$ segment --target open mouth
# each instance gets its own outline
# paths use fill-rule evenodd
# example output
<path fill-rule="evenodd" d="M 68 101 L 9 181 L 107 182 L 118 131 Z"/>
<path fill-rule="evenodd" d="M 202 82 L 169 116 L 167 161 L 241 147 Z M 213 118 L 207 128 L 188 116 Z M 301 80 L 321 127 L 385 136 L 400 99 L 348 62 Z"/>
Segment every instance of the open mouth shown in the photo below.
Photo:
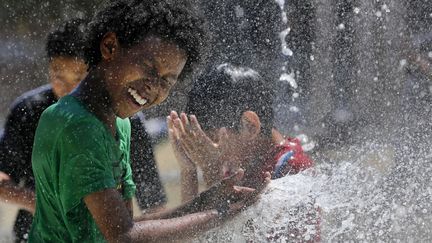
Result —
<path fill-rule="evenodd" d="M 136 103 L 140 105 L 141 106 L 143 106 L 148 103 L 148 100 L 143 97 L 140 95 L 139 95 L 138 91 L 132 88 L 129 88 L 128 91 L 128 93 L 132 96 Z"/>

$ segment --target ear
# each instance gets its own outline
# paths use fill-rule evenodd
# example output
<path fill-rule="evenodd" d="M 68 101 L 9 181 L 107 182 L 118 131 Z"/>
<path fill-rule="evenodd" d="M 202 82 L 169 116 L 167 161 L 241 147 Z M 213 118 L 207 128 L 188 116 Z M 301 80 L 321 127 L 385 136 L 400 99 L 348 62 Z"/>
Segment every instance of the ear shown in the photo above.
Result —
<path fill-rule="evenodd" d="M 100 43 L 100 49 L 103 61 L 104 60 L 109 61 L 113 59 L 118 52 L 119 50 L 119 45 L 117 37 L 115 33 L 113 32 L 107 32 L 103 37 Z"/>
<path fill-rule="evenodd" d="M 241 124 L 240 133 L 248 139 L 251 140 L 256 138 L 259 134 L 261 130 L 261 124 L 258 116 L 255 112 L 251 111 L 245 111 L 242 116 L 241 119 Z"/>

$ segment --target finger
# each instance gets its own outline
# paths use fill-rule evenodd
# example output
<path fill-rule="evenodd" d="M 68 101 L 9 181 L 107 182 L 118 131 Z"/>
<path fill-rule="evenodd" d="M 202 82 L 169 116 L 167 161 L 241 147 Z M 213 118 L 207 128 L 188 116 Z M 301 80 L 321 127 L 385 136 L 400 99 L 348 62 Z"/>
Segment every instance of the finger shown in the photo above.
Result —
<path fill-rule="evenodd" d="M 0 182 L 5 181 L 9 181 L 10 179 L 9 175 L 5 174 L 7 173 L 0 172 Z"/>
<path fill-rule="evenodd" d="M 241 169 L 240 168 L 237 172 L 230 176 L 223 179 L 221 182 L 223 186 L 227 193 L 231 193 L 232 191 L 235 195 L 236 193 L 235 185 L 238 184 L 239 184 L 244 175 L 244 171 Z"/>
<path fill-rule="evenodd" d="M 229 149 L 228 146 L 229 145 L 228 140 L 229 140 L 227 130 L 225 127 L 222 127 L 218 132 L 219 140 L 218 144 L 222 150 Z"/>
<path fill-rule="evenodd" d="M 244 172 L 243 170 L 239 171 L 241 170 L 238 171 L 227 177 L 226 177 L 221 181 L 222 185 L 223 185 L 228 188 L 233 188 L 233 187 L 243 176 Z"/>
<path fill-rule="evenodd" d="M 177 147 L 179 145 L 178 143 L 179 141 L 177 140 L 179 140 L 177 135 L 175 131 L 175 129 L 168 129 L 168 134 L 170 142 Z"/>
<path fill-rule="evenodd" d="M 182 122 L 179 118 L 178 118 L 173 121 L 174 125 L 174 131 L 176 135 L 177 139 L 177 142 L 186 153 L 191 154 L 192 154 L 194 150 L 194 146 L 193 139 L 186 132 Z"/>
<path fill-rule="evenodd" d="M 234 186 L 234 191 L 231 195 L 231 200 L 234 202 L 251 200 L 254 201 L 256 201 L 257 200 L 253 198 L 255 198 L 259 195 L 259 191 L 253 188 L 248 187 Z"/>
<path fill-rule="evenodd" d="M 181 113 L 180 118 L 181 121 L 186 133 L 190 135 L 191 133 L 191 128 L 189 120 L 186 114 L 185 113 Z"/>
<path fill-rule="evenodd" d="M 178 118 L 177 118 L 173 120 L 174 127 L 177 129 L 181 136 L 182 135 L 185 133 L 183 125 L 180 119 Z"/>
<path fill-rule="evenodd" d="M 191 128 L 195 133 L 200 135 L 204 135 L 206 136 L 204 131 L 202 130 L 200 125 L 195 115 L 191 115 L 189 116 Z"/>
<path fill-rule="evenodd" d="M 174 121 L 177 119 L 179 119 L 179 117 L 176 111 L 171 111 L 170 115 L 171 121 L 174 125 Z"/>
<path fill-rule="evenodd" d="M 171 117 L 172 116 L 167 116 L 166 118 L 168 129 L 174 129 L 173 121 Z"/>
<path fill-rule="evenodd" d="M 265 180 L 266 185 L 267 184 L 270 183 L 271 179 L 271 173 L 269 172 L 265 172 L 264 176 Z"/>
<path fill-rule="evenodd" d="M 167 119 L 167 123 L 169 135 L 172 135 L 174 139 L 175 137 L 176 142 L 179 142 L 179 129 L 181 129 L 181 126 L 179 127 L 174 125 L 174 123 L 172 117 L 168 116 Z M 180 125 L 182 124 L 178 124 Z"/>
<path fill-rule="evenodd" d="M 237 181 L 238 182 L 242 180 L 244 176 L 244 170 L 240 168 L 240 170 L 239 168 L 235 174 L 234 174 Z"/>
<path fill-rule="evenodd" d="M 185 149 L 188 149 L 188 151 L 191 143 L 190 140 L 191 140 L 186 132 L 182 122 L 179 118 L 176 118 L 173 122 L 175 130 L 176 133 L 178 138 L 178 142 L 184 147 L 189 147 Z"/>
<path fill-rule="evenodd" d="M 173 120 L 178 119 L 176 118 L 180 118 L 179 117 L 176 111 L 171 111 L 170 115 L 172 119 Z"/>
<path fill-rule="evenodd" d="M 170 141 L 172 142 L 176 142 L 176 140 L 174 136 L 174 129 L 169 127 L 168 125 L 168 136 Z"/>
<path fill-rule="evenodd" d="M 211 138 L 207 135 L 205 131 L 203 131 L 195 115 L 191 115 L 189 116 L 191 128 L 193 133 L 194 133 L 197 140 L 198 141 L 200 141 L 200 143 L 209 145 L 213 146 L 217 146 Z"/>
<path fill-rule="evenodd" d="M 233 187 L 235 192 L 240 193 L 238 194 L 246 193 L 248 194 L 256 191 L 256 189 L 248 187 L 239 186 L 235 186 Z"/>

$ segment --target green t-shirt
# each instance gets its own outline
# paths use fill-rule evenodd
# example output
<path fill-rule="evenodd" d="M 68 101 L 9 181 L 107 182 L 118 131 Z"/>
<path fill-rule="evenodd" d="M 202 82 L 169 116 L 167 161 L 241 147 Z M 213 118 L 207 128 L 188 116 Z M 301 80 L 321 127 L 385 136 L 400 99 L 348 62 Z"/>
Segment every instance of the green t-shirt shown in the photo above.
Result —
<path fill-rule="evenodd" d="M 33 149 L 32 164 L 36 186 L 36 211 L 29 237 L 29 242 L 100 242 L 105 240 L 83 200 L 86 195 L 109 188 L 117 188 L 125 200 L 131 199 L 135 192 L 135 186 L 133 182 L 129 158 L 130 136 L 130 126 L 129 119 L 116 119 L 117 132 L 117 139 L 115 139 L 105 125 L 91 113 L 75 98 L 71 96 L 65 96 L 56 103 L 45 110 L 40 119 L 36 132 Z"/>

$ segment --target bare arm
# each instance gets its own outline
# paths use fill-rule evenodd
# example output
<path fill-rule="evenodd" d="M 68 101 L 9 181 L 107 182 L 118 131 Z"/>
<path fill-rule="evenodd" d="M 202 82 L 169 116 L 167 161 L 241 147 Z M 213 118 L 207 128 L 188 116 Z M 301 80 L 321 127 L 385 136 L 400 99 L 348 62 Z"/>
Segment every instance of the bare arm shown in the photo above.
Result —
<path fill-rule="evenodd" d="M 218 213 L 214 210 L 192 214 L 177 218 L 171 219 L 159 220 L 139 221 L 134 223 L 120 194 L 115 189 L 108 189 L 100 192 L 93 193 L 85 197 L 84 200 L 88 208 L 102 233 L 109 242 L 133 242 L 154 241 L 171 240 L 193 235 L 200 231 L 213 227 L 218 220 Z"/>
<path fill-rule="evenodd" d="M 22 207 L 32 213 L 34 213 L 35 209 L 35 195 L 33 191 L 29 189 L 19 187 L 13 183 L 9 181 L 8 176 L 2 172 L 0 172 L 0 200 L 9 203 L 16 204 Z"/>
<path fill-rule="evenodd" d="M 237 173 L 220 181 L 205 191 L 201 192 L 199 195 L 180 206 L 176 208 L 166 210 L 151 214 L 145 214 L 136 219 L 141 220 L 164 219 L 185 216 L 183 215 L 216 208 L 222 204 L 227 202 L 234 203 L 248 200 L 255 197 L 256 193 L 255 189 L 245 187 L 233 186 L 243 178 L 244 171 L 240 169 Z"/>
<path fill-rule="evenodd" d="M 130 216 L 133 217 L 133 204 L 132 200 L 128 200 L 124 202 L 126 207 L 128 211 Z"/>

